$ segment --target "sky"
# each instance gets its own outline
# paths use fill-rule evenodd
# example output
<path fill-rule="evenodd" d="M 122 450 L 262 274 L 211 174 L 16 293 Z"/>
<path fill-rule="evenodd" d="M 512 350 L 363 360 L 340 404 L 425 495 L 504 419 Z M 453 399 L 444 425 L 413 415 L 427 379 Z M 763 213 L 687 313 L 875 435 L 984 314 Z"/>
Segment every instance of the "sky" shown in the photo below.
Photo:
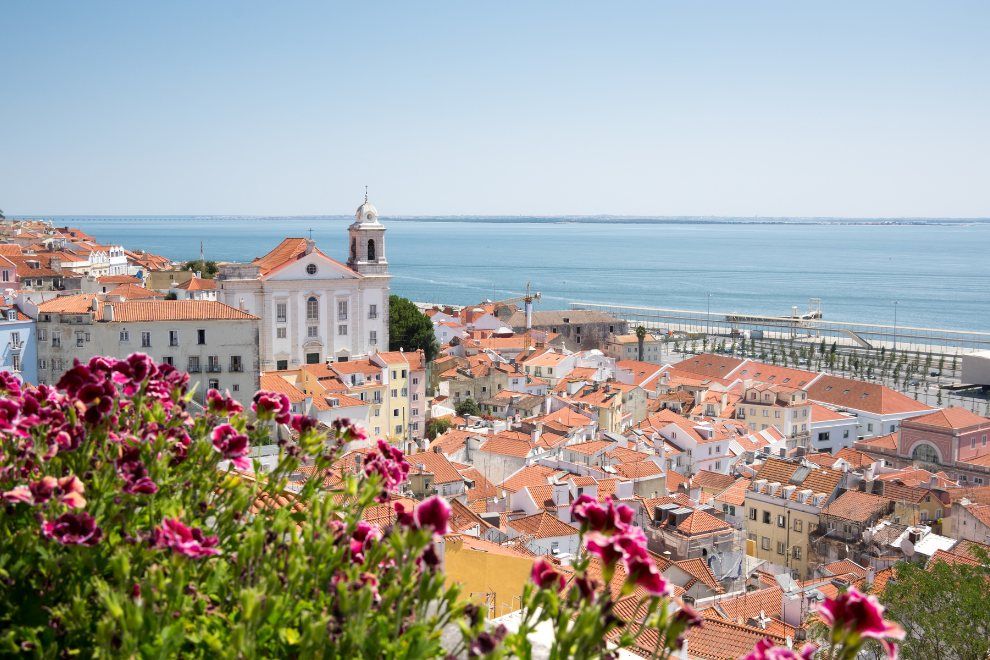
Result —
<path fill-rule="evenodd" d="M 521 2 L 294 2 L 290 1 L 38 2 L 0 4 L 0 209 L 11 214 L 347 214 L 362 201 L 365 184 L 382 215 L 671 215 L 898 217 L 990 217 L 990 2 L 685 0 Z"/>

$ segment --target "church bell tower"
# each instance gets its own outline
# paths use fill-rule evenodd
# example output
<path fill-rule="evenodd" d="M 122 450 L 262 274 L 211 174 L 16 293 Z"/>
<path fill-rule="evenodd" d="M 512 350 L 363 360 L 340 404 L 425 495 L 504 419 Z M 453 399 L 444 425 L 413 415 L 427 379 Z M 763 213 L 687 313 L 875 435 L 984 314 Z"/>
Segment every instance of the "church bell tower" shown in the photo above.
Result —
<path fill-rule="evenodd" d="M 369 202 L 366 188 L 364 203 L 356 210 L 355 221 L 349 228 L 349 237 L 350 241 L 347 265 L 352 269 L 362 275 L 369 276 L 388 276 L 388 263 L 386 259 L 384 235 L 386 228 L 379 222 L 377 209 Z"/>

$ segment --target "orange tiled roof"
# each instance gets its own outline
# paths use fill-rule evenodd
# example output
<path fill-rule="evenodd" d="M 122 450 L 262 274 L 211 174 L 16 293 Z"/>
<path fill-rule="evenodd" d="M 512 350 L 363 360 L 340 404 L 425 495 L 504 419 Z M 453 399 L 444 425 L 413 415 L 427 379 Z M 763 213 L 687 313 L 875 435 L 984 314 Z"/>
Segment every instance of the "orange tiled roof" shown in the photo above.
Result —
<path fill-rule="evenodd" d="M 922 425 L 957 430 L 990 423 L 990 419 L 976 414 L 965 408 L 959 407 L 948 407 L 928 414 L 904 420 L 912 425 Z"/>
<path fill-rule="evenodd" d="M 751 480 L 746 478 L 739 478 L 731 485 L 715 497 L 716 502 L 723 503 L 733 506 L 739 507 L 744 505 L 745 501 L 746 493 L 750 487 Z"/>
<path fill-rule="evenodd" d="M 108 296 L 118 296 L 128 300 L 153 299 L 164 299 L 164 294 L 135 284 L 125 283 L 118 286 L 107 292 Z"/>
<path fill-rule="evenodd" d="M 627 479 L 638 479 L 655 477 L 662 475 L 662 470 L 653 461 L 647 460 L 634 463 L 623 463 L 612 466 L 618 475 Z"/>
<path fill-rule="evenodd" d="M 192 291 L 215 290 L 218 288 L 216 280 L 203 278 L 195 277 L 191 277 L 188 281 L 178 285 L 175 287 L 176 289 Z"/>
<path fill-rule="evenodd" d="M 895 432 L 889 434 L 855 442 L 854 446 L 861 450 L 868 451 L 872 449 L 895 451 L 898 446 L 899 433 Z"/>
<path fill-rule="evenodd" d="M 286 265 L 299 260 L 307 254 L 307 239 L 290 237 L 285 239 L 277 246 L 264 256 L 255 259 L 252 263 L 259 268 L 259 274 L 264 278 Z M 313 251 L 343 268 L 350 270 L 347 266 L 333 259 L 314 246 Z M 356 278 L 361 276 L 355 272 L 351 271 Z"/>
<path fill-rule="evenodd" d="M 105 307 L 109 304 L 113 309 L 113 322 L 176 321 L 221 320 L 257 320 L 259 318 L 241 310 L 217 301 L 173 300 L 106 302 L 100 305 L 97 312 L 97 320 L 101 320 Z"/>
<path fill-rule="evenodd" d="M 542 465 L 530 465 L 522 468 L 503 482 L 501 487 L 506 490 L 513 493 L 518 491 L 525 487 L 548 484 L 552 475 L 558 474 L 558 470 Z"/>
<path fill-rule="evenodd" d="M 291 403 L 299 403 L 305 401 L 307 395 L 300 389 L 281 376 L 276 373 L 265 373 L 260 375 L 260 389 L 285 394 L 289 399 Z"/>
<path fill-rule="evenodd" d="M 733 476 L 705 470 L 700 470 L 691 477 L 691 485 L 694 487 L 705 488 L 722 491 L 732 485 L 737 480 Z"/>
<path fill-rule="evenodd" d="M 886 415 L 931 410 L 931 407 L 921 403 L 901 393 L 875 383 L 870 383 L 829 375 L 822 375 L 805 389 L 810 399 L 840 407 Z"/>
<path fill-rule="evenodd" d="M 430 451 L 406 454 L 406 459 L 410 465 L 410 474 L 417 474 L 421 472 L 434 475 L 434 482 L 438 484 L 456 483 L 462 481 L 462 477 L 451 462 L 443 454 Z"/>
<path fill-rule="evenodd" d="M 732 529 L 730 525 L 712 515 L 700 510 L 696 510 L 686 517 L 676 528 L 678 532 L 687 535 L 707 534 L 719 531 Z"/>
<path fill-rule="evenodd" d="M 849 447 L 844 447 L 834 454 L 836 459 L 842 459 L 849 463 L 852 467 L 857 468 L 867 467 L 876 462 L 874 458 L 865 453 Z"/>
<path fill-rule="evenodd" d="M 822 510 L 822 514 L 857 522 L 865 522 L 874 516 L 883 512 L 891 503 L 890 499 L 864 492 L 854 491 L 846 491 Z"/>
<path fill-rule="evenodd" d="M 616 443 L 602 440 L 597 440 L 567 445 L 563 449 L 579 454 L 589 456 L 599 453 Z"/>
<path fill-rule="evenodd" d="M 510 432 L 502 432 L 493 436 L 479 447 L 479 451 L 491 453 L 511 456 L 519 458 L 525 458 L 533 451 L 534 446 L 529 436 L 525 434 Z"/>
<path fill-rule="evenodd" d="M 578 529 L 562 521 L 555 516 L 543 511 L 530 516 L 509 521 L 508 525 L 521 534 L 529 535 L 537 539 L 572 536 L 579 533 Z"/>
<path fill-rule="evenodd" d="M 671 366 L 675 369 L 681 370 L 702 376 L 713 378 L 724 378 L 742 364 L 743 360 L 733 357 L 710 354 L 702 354 L 684 360 Z"/>

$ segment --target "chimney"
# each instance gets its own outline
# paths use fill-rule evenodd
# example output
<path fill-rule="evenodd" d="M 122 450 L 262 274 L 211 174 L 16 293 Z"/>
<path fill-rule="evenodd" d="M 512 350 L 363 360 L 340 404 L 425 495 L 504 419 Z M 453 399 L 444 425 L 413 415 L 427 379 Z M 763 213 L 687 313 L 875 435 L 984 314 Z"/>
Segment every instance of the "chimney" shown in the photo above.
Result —
<path fill-rule="evenodd" d="M 91 302 L 91 309 L 94 313 L 95 312 L 99 310 L 100 300 L 95 296 L 94 296 Z"/>
<path fill-rule="evenodd" d="M 539 441 L 542 433 L 542 424 L 537 424 L 532 427 L 531 433 L 531 440 L 534 444 Z"/>
<path fill-rule="evenodd" d="M 105 304 L 103 307 L 103 321 L 108 322 L 114 322 L 114 309 L 112 304 Z"/>
<path fill-rule="evenodd" d="M 311 239 L 306 239 L 305 244 L 305 249 L 304 254 L 307 255 L 311 254 L 315 248 L 315 242 Z"/>

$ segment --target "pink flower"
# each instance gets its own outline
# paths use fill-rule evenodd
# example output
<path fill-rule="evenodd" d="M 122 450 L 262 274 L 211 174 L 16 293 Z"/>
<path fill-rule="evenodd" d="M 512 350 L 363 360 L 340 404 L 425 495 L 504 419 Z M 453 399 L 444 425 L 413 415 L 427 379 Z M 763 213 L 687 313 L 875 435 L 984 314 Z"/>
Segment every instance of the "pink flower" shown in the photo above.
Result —
<path fill-rule="evenodd" d="M 572 505 L 573 517 L 586 529 L 596 532 L 609 533 L 622 530 L 631 524 L 634 514 L 630 507 L 623 505 L 616 506 L 610 499 L 604 507 L 595 499 L 587 495 L 580 495 Z"/>
<path fill-rule="evenodd" d="M 213 447 L 226 459 L 230 459 L 233 465 L 240 469 L 245 470 L 251 467 L 250 461 L 246 457 L 250 449 L 247 436 L 238 432 L 231 424 L 221 424 L 213 429 L 211 436 Z"/>
<path fill-rule="evenodd" d="M 343 442 L 367 440 L 368 436 L 364 428 L 351 420 L 344 418 L 337 418 L 332 423 L 332 427 L 335 433 L 341 438 Z"/>
<path fill-rule="evenodd" d="M 243 406 L 228 395 L 222 395 L 217 389 L 210 389 L 206 396 L 207 410 L 211 413 L 222 416 L 229 416 L 243 412 Z"/>
<path fill-rule="evenodd" d="M 757 643 L 751 652 L 740 660 L 810 660 L 819 647 L 813 643 L 805 644 L 799 654 L 790 648 L 782 647 L 775 647 L 770 639 L 764 638 Z"/>
<path fill-rule="evenodd" d="M 258 418 L 266 421 L 273 420 L 280 424 L 286 424 L 290 422 L 291 406 L 288 397 L 284 394 L 262 390 L 255 394 L 252 409 L 256 414 Z"/>
<path fill-rule="evenodd" d="M 55 540 L 63 545 L 77 545 L 92 546 L 98 543 L 102 537 L 102 532 L 96 524 L 95 519 L 87 513 L 64 513 L 53 521 L 47 521 L 42 524 L 42 535 L 47 539 Z"/>
<path fill-rule="evenodd" d="M 413 513 L 413 519 L 416 526 L 421 529 L 432 529 L 433 533 L 441 536 L 447 533 L 451 509 L 448 503 L 441 497 L 434 495 L 418 504 Z"/>
<path fill-rule="evenodd" d="M 366 455 L 364 461 L 364 471 L 369 476 L 377 474 L 382 478 L 383 490 L 378 499 L 382 502 L 387 501 L 387 493 L 392 492 L 406 480 L 410 467 L 404 456 L 403 452 L 397 448 L 390 445 L 383 440 L 379 439 L 377 445 L 377 450 Z"/>
<path fill-rule="evenodd" d="M 214 536 L 206 537 L 200 528 L 192 528 L 184 524 L 178 518 L 166 518 L 154 531 L 153 539 L 155 547 L 164 549 L 168 548 L 179 554 L 194 558 L 201 558 L 220 554 L 220 550 L 215 547 L 218 543 L 218 538 Z"/>
<path fill-rule="evenodd" d="M 69 476 L 58 480 L 58 484 L 57 488 L 60 494 L 59 498 L 62 503 L 73 508 L 85 508 L 86 501 L 82 494 L 85 490 L 83 483 L 74 475 Z"/>
<path fill-rule="evenodd" d="M 319 421 L 314 418 L 306 415 L 297 415 L 295 414 L 290 416 L 290 427 L 301 435 L 304 434 L 317 427 Z"/>
<path fill-rule="evenodd" d="M 373 544 L 380 540 L 382 536 L 379 528 L 363 520 L 358 522 L 349 542 L 349 548 L 353 562 L 362 563 L 365 557 L 365 551 Z"/>
<path fill-rule="evenodd" d="M 9 502 L 14 503 L 19 503 L 34 504 L 34 498 L 28 486 L 25 486 L 17 486 L 3 493 L 3 498 Z"/>
<path fill-rule="evenodd" d="M 874 596 L 868 596 L 860 592 L 853 586 L 846 591 L 839 594 L 833 599 L 826 599 L 818 608 L 818 612 L 823 622 L 835 629 L 855 638 L 872 638 L 880 640 L 899 640 L 904 638 L 905 632 L 900 626 L 883 618 L 884 608 Z"/>
<path fill-rule="evenodd" d="M 534 562 L 531 573 L 531 579 L 540 589 L 549 589 L 554 588 L 559 592 L 564 586 L 565 581 L 563 575 L 558 572 L 551 562 L 541 557 Z"/>
<path fill-rule="evenodd" d="M 628 575 L 628 579 L 652 596 L 665 596 L 671 593 L 667 582 L 657 569 L 654 562 L 649 558 L 637 557 L 626 561 Z"/>

